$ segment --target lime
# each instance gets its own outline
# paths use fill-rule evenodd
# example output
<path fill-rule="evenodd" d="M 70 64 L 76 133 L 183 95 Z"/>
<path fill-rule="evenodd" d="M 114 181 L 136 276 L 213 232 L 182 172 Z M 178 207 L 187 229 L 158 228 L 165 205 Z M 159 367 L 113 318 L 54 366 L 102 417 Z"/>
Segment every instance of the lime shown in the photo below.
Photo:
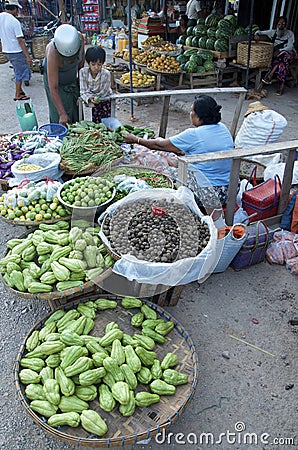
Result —
<path fill-rule="evenodd" d="M 24 214 L 28 212 L 28 210 L 29 210 L 27 206 L 23 206 L 21 209 L 21 210 Z"/>
<path fill-rule="evenodd" d="M 44 219 L 46 220 L 50 220 L 52 217 L 53 216 L 49 213 L 45 213 L 44 215 Z"/>
<path fill-rule="evenodd" d="M 41 205 L 41 209 L 45 211 L 48 209 L 48 205 L 49 204 L 45 203 Z"/>
<path fill-rule="evenodd" d="M 50 205 L 50 209 L 54 211 L 55 210 L 56 210 L 58 205 L 55 203 L 51 203 Z"/>
<path fill-rule="evenodd" d="M 18 209 L 16 209 L 15 212 L 15 216 L 19 218 L 19 217 L 23 215 L 23 214 L 22 210 Z"/>
<path fill-rule="evenodd" d="M 40 214 L 36 214 L 35 216 L 35 220 L 37 221 L 41 221 L 43 218 L 44 217 Z"/>

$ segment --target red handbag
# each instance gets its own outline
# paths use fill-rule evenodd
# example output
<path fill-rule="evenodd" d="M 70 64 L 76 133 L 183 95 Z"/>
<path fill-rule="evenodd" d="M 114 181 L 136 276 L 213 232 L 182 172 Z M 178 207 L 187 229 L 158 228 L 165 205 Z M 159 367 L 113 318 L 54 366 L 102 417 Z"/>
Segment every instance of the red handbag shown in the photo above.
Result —
<path fill-rule="evenodd" d="M 272 179 L 266 181 L 256 186 L 256 165 L 251 174 L 247 184 L 251 181 L 254 175 L 254 187 L 244 192 L 242 198 L 242 206 L 249 216 L 253 215 L 249 222 L 254 222 L 268 218 L 273 216 L 277 214 L 279 201 L 280 197 L 281 187 L 281 182 L 279 176 L 277 175 Z"/>

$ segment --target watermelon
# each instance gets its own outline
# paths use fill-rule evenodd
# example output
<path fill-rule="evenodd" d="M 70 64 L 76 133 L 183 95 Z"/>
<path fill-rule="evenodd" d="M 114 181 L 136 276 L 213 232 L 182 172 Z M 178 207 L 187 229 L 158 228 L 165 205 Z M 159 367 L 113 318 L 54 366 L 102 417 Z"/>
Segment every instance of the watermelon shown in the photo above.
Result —
<path fill-rule="evenodd" d="M 216 34 L 216 30 L 217 32 L 216 28 L 209 28 L 207 31 L 207 37 L 210 38 L 215 38 Z"/>
<path fill-rule="evenodd" d="M 205 72 L 205 70 L 204 66 L 197 66 L 196 71 L 196 73 L 201 73 Z"/>
<path fill-rule="evenodd" d="M 208 38 L 206 41 L 206 49 L 213 50 L 214 50 L 214 46 L 216 39 L 214 38 Z"/>
<path fill-rule="evenodd" d="M 230 31 L 230 33 L 233 33 L 234 29 L 236 28 L 230 21 L 225 19 L 221 19 L 218 23 L 218 28 L 225 30 Z"/>
<path fill-rule="evenodd" d="M 186 39 L 185 44 L 187 46 L 191 46 L 193 36 L 192 38 L 192 36 L 188 36 Z"/>
<path fill-rule="evenodd" d="M 206 44 L 207 38 L 204 36 L 203 36 L 199 38 L 199 46 L 200 48 L 204 49 L 206 48 Z"/>
<path fill-rule="evenodd" d="M 187 73 L 195 73 L 197 69 L 197 67 L 195 63 L 190 61 L 189 61 L 185 64 L 184 69 Z"/>
<path fill-rule="evenodd" d="M 214 63 L 212 61 L 208 60 L 206 61 L 205 61 L 204 65 L 203 65 L 207 73 L 208 72 L 213 72 L 214 70 Z"/>
<path fill-rule="evenodd" d="M 180 64 L 184 64 L 188 61 L 188 57 L 186 56 L 185 55 L 185 54 L 180 54 L 176 59 L 179 64 L 182 65 Z"/>
<path fill-rule="evenodd" d="M 253 24 L 252 27 L 252 34 L 253 36 L 256 32 L 257 31 L 259 30 L 259 26 L 255 24 Z M 248 25 L 245 29 L 245 34 L 248 34 L 249 36 L 250 30 L 250 25 Z"/>
<path fill-rule="evenodd" d="M 216 39 L 224 40 L 228 40 L 231 34 L 229 31 L 221 29 L 217 29 L 215 35 Z"/>
<path fill-rule="evenodd" d="M 191 45 L 193 47 L 199 47 L 199 42 L 201 38 L 199 36 L 195 36 L 192 38 Z"/>
<path fill-rule="evenodd" d="M 219 52 L 227 52 L 229 48 L 229 41 L 221 40 L 222 39 L 217 39 L 214 44 L 214 49 Z"/>
<path fill-rule="evenodd" d="M 194 27 L 193 30 L 193 35 L 196 36 L 200 36 L 200 33 L 198 25 Z"/>
<path fill-rule="evenodd" d="M 220 19 L 220 16 L 217 14 L 210 14 L 210 15 L 206 17 L 205 21 L 205 25 L 209 28 L 210 27 L 216 28 Z"/>
<path fill-rule="evenodd" d="M 195 49 L 190 49 L 186 50 L 183 54 L 183 56 L 187 57 L 188 59 L 192 56 L 190 55 L 197 54 L 197 49 L 193 48 Z"/>
<path fill-rule="evenodd" d="M 197 25 L 205 25 L 205 19 L 203 18 L 199 18 L 197 21 Z"/>
<path fill-rule="evenodd" d="M 197 55 L 199 55 L 204 61 L 207 60 L 211 60 L 212 62 L 213 57 L 213 53 L 207 50 L 199 50 L 197 51 Z"/>
<path fill-rule="evenodd" d="M 178 44 L 183 45 L 185 45 L 186 37 L 185 35 L 181 35 L 178 39 Z"/>
<path fill-rule="evenodd" d="M 196 28 L 197 34 L 197 35 L 202 36 L 207 36 L 207 27 L 204 25 L 198 25 L 194 28 Z"/>
<path fill-rule="evenodd" d="M 224 19 L 229 21 L 233 26 L 235 28 L 237 24 L 237 20 L 235 16 L 233 15 L 226 15 L 224 18 Z"/>
<path fill-rule="evenodd" d="M 193 34 L 193 28 L 195 27 L 191 26 L 187 28 L 186 32 L 187 36 L 192 36 Z"/>
<path fill-rule="evenodd" d="M 185 70 L 185 64 L 180 64 L 180 68 L 182 72 L 183 71 Z"/>
<path fill-rule="evenodd" d="M 189 60 L 191 62 L 193 62 L 198 66 L 204 65 L 203 64 L 202 58 L 199 55 L 195 54 L 196 55 L 192 55 Z"/>
<path fill-rule="evenodd" d="M 245 35 L 246 33 L 244 28 L 240 26 L 239 28 L 238 26 L 234 32 L 234 36 L 238 36 Z"/>

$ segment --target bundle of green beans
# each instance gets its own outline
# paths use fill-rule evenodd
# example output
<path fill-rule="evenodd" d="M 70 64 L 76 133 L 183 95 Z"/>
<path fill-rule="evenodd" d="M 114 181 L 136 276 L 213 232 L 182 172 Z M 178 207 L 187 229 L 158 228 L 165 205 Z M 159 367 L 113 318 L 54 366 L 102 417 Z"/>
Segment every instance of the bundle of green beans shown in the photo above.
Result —
<path fill-rule="evenodd" d="M 86 131 L 78 136 L 70 137 L 64 141 L 63 145 L 60 149 L 61 161 L 61 165 L 64 170 L 79 173 L 83 171 L 110 163 L 114 160 L 122 156 L 122 148 L 98 129 L 92 129 Z"/>

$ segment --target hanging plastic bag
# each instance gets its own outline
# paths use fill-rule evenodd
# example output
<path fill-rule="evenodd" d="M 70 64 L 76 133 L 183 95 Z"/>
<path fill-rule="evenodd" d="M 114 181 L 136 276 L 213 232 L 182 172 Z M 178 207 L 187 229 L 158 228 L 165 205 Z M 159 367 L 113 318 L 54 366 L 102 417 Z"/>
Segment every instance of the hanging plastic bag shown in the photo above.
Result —
<path fill-rule="evenodd" d="M 38 128 L 38 124 L 36 116 L 33 105 L 31 100 L 29 100 L 21 104 L 18 100 L 17 103 L 16 108 L 16 112 L 22 131 L 26 131 L 37 130 Z"/>

